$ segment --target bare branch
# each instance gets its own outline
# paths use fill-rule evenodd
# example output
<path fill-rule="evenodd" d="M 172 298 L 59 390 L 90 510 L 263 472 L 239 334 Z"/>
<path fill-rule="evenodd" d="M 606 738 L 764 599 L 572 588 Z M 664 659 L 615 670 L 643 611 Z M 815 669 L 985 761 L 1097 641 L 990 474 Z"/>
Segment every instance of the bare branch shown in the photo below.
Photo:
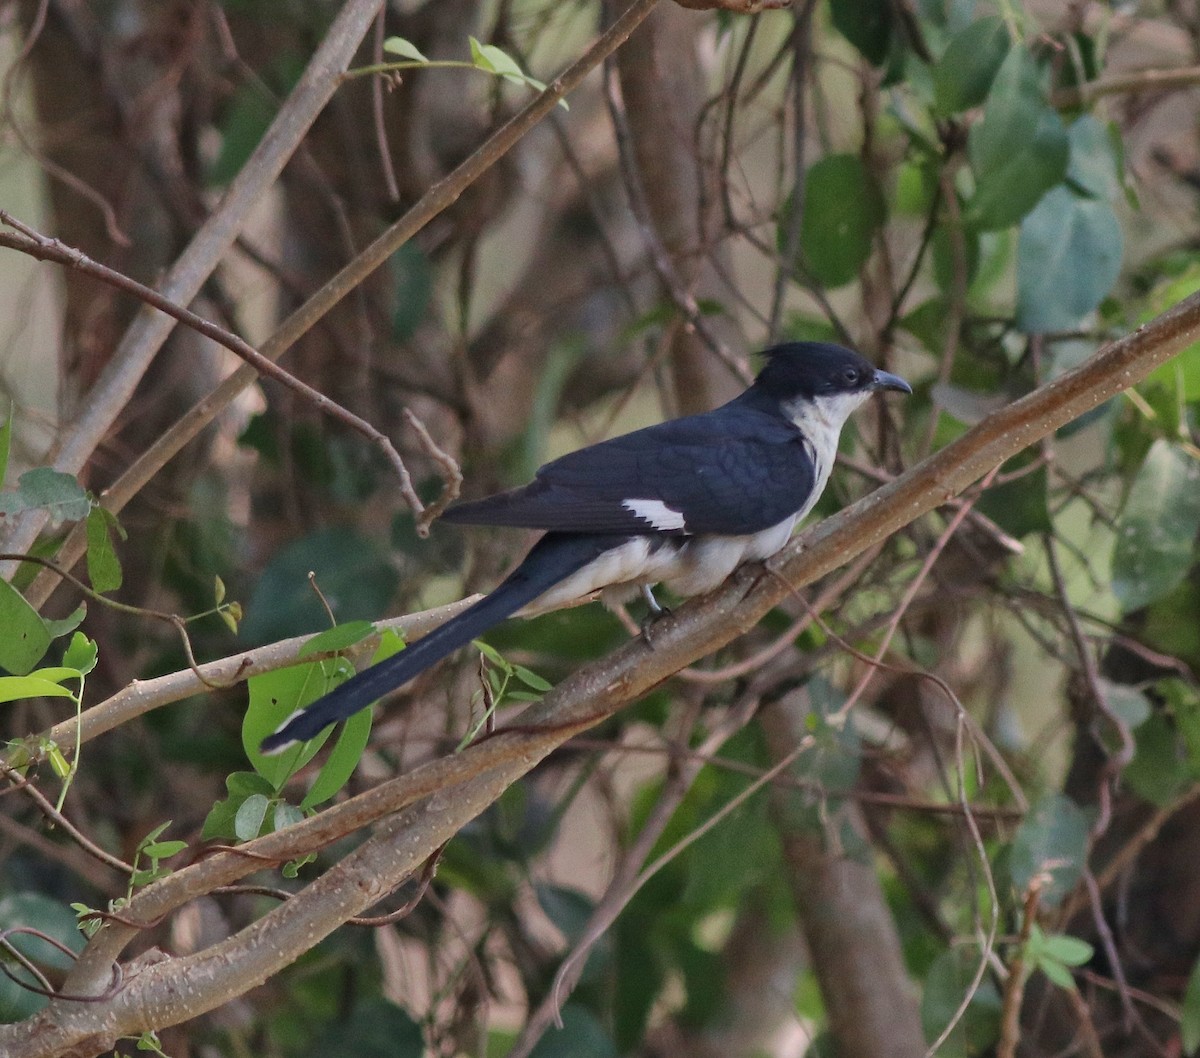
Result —
<path fill-rule="evenodd" d="M 753 15 L 769 10 L 778 10 L 785 9 L 791 6 L 791 0 L 674 0 L 678 5 L 687 9 L 696 10 L 725 10 L 739 14 Z"/>
<path fill-rule="evenodd" d="M 45 740 L 54 742 L 68 757 L 78 748 L 76 734 L 85 743 L 137 717 L 218 686 L 227 687 L 256 675 L 296 664 L 300 649 L 312 636 L 305 635 L 250 649 L 231 656 L 147 680 L 136 680 L 109 698 L 83 711 L 78 721 L 73 717 L 22 743 L 28 752 L 22 754 L 22 759 L 38 758 L 37 746 Z M 377 629 L 401 632 L 408 640 L 419 638 L 473 603 L 480 596 L 471 596 L 456 603 L 376 622 Z M 355 657 L 369 655 L 378 644 L 378 635 L 372 635 L 342 653 Z M 305 661 L 333 656 L 333 653 L 306 655 Z M 0 767 L 4 767 L 4 758 L 0 758 Z"/>
<path fill-rule="evenodd" d="M 5 210 L 0 209 L 0 222 L 16 229 L 20 233 L 17 237 L 0 232 L 0 244 L 40 260 L 54 262 L 77 270 L 131 295 L 227 348 L 258 373 L 273 379 L 319 410 L 342 422 L 379 447 L 392 466 L 400 483 L 401 495 L 419 518 L 425 510 L 413 487 L 410 474 L 390 439 L 371 424 L 263 356 L 241 337 L 215 324 L 129 277 L 93 260 L 81 251 L 43 234 L 18 220 Z"/>
<path fill-rule="evenodd" d="M 160 292 L 171 302 L 188 305 L 234 242 L 249 214 L 272 184 L 340 82 L 340 73 L 345 69 L 372 22 L 383 0 L 347 0 L 269 129 L 226 192 L 220 207 L 209 217 L 162 282 Z M 174 321 L 155 312 L 144 312 L 135 319 L 100 378 L 87 396 L 72 429 L 58 449 L 53 468 L 66 473 L 78 474 L 115 421 L 174 325 Z M 45 510 L 33 509 L 18 515 L 3 544 L 6 551 L 28 552 L 48 519 Z M 11 577 L 11 563 L 5 572 Z"/>
<path fill-rule="evenodd" d="M 578 59 L 531 102 L 489 137 L 474 153 L 427 191 L 416 205 L 344 267 L 294 313 L 262 345 L 260 352 L 271 361 L 277 358 L 433 218 L 451 205 L 544 117 L 598 65 L 625 41 L 658 0 L 636 0 Z M 216 418 L 258 376 L 255 370 L 243 365 L 182 416 L 103 493 L 104 506 L 118 513 L 174 455 Z M 72 531 L 60 550 L 60 561 L 68 567 L 80 559 L 87 548 L 85 531 Z M 43 603 L 55 586 L 54 578 L 39 578 L 25 595 L 35 607 Z M 9 543 L 9 550 L 28 551 L 37 530 Z M 186 303 L 191 298 L 172 298 Z"/>
<path fill-rule="evenodd" d="M 1152 69 L 1133 71 L 1057 90 L 1051 98 L 1052 105 L 1061 109 L 1084 107 L 1105 95 L 1120 94 L 1130 94 L 1155 91 L 1162 92 L 1191 88 L 1200 83 L 1200 66 L 1189 66 L 1180 68 Z"/>
<path fill-rule="evenodd" d="M 131 977 L 115 995 L 95 1004 L 75 1005 L 54 1001 L 32 1022 L 0 1028 L 0 1048 L 14 1058 L 88 1052 L 82 1041 L 100 1051 L 113 1036 L 178 1022 L 227 1001 L 270 976 L 350 918 L 376 903 L 428 859 L 434 850 L 557 747 L 628 704 L 684 666 L 734 639 L 754 624 L 792 589 L 751 565 L 742 569 L 717 591 L 684 605 L 657 625 L 652 652 L 639 640 L 576 672 L 520 717 L 520 723 L 448 757 L 440 758 L 294 826 L 197 863 L 148 887 L 134 898 L 126 912 L 130 922 L 153 921 L 188 900 L 270 863 L 315 850 L 335 837 L 394 813 L 354 852 L 293 898 L 238 934 L 195 955 L 154 964 Z M 1200 295 L 1191 296 L 1130 335 L 1107 346 L 1085 364 L 998 411 L 908 473 L 803 535 L 768 565 L 799 587 L 844 563 L 952 497 L 988 471 L 1052 431 L 1132 385 L 1200 336 Z M 115 961 L 136 932 L 129 926 L 110 922 L 84 951 L 64 986 L 73 994 L 101 994 L 111 980 Z"/>

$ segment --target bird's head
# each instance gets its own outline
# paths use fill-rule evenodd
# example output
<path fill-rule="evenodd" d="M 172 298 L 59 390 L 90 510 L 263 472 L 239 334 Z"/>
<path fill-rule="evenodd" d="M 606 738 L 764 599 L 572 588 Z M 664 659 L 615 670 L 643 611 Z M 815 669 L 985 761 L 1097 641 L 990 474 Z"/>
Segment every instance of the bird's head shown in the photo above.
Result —
<path fill-rule="evenodd" d="M 767 362 L 756 378 L 751 390 L 759 401 L 766 400 L 780 409 L 788 418 L 809 420 L 815 417 L 838 430 L 852 412 L 877 391 L 892 390 L 911 394 L 912 388 L 903 378 L 877 368 L 856 352 L 830 343 L 796 342 L 778 345 L 764 352 Z"/>

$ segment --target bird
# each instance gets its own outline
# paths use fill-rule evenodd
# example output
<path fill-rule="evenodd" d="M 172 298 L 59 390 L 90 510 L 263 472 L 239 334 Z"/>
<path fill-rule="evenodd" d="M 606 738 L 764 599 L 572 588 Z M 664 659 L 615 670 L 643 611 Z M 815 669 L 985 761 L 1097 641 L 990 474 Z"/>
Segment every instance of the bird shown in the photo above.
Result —
<path fill-rule="evenodd" d="M 310 739 L 376 701 L 512 615 L 532 616 L 595 596 L 612 605 L 643 594 L 654 613 L 660 611 L 651 586 L 662 585 L 681 598 L 716 589 L 742 562 L 766 559 L 780 550 L 820 497 L 832 470 L 843 424 L 875 391 L 913 392 L 905 379 L 875 367 L 857 352 L 832 343 L 801 341 L 776 345 L 763 353 L 765 364 L 745 392 L 714 410 L 670 420 L 576 450 L 544 465 L 529 484 L 482 499 L 451 505 L 440 519 L 444 522 L 542 530 L 544 534 L 495 590 L 407 648 L 356 675 L 304 709 L 296 711 L 260 743 L 261 753 L 273 754 Z"/>

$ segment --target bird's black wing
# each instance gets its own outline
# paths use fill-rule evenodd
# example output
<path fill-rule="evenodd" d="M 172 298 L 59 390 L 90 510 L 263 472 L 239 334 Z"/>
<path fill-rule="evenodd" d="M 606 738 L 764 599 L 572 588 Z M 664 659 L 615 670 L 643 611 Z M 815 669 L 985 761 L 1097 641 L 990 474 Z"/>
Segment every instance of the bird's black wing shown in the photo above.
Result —
<path fill-rule="evenodd" d="M 529 485 L 481 500 L 452 506 L 443 517 L 450 522 L 521 527 L 565 532 L 699 534 L 737 535 L 756 532 L 776 524 L 803 507 L 816 484 L 812 450 L 798 429 L 785 419 L 733 403 L 709 413 L 672 420 L 573 452 L 544 466 Z"/>

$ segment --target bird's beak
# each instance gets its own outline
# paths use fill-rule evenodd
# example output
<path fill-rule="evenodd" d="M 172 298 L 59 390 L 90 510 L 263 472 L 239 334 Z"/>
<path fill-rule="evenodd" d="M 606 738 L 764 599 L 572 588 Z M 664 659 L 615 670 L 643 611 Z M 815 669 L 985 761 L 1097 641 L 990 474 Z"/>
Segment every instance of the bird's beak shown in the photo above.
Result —
<path fill-rule="evenodd" d="M 909 383 L 897 375 L 881 370 L 875 370 L 871 385 L 871 390 L 894 390 L 909 394 L 913 393 Z"/>

